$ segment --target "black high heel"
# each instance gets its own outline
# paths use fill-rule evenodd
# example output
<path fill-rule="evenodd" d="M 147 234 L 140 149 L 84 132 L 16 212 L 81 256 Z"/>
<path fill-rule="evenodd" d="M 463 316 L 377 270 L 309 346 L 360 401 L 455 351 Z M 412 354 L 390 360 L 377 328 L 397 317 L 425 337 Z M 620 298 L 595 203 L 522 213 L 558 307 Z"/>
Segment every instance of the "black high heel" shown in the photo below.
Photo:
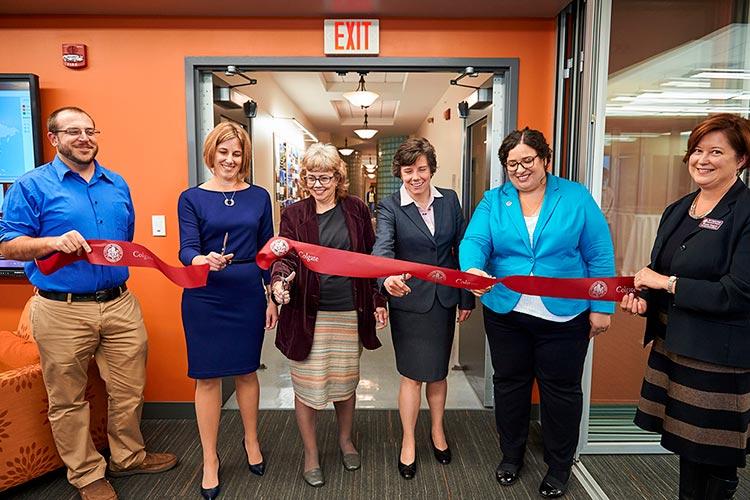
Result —
<path fill-rule="evenodd" d="M 414 478 L 416 474 L 417 469 L 416 462 L 416 450 L 415 453 L 415 457 L 414 461 L 410 464 L 405 464 L 401 462 L 400 457 L 401 452 L 399 452 L 398 467 L 399 472 L 401 476 L 405 479 L 410 480 Z"/>
<path fill-rule="evenodd" d="M 263 476 L 265 472 L 266 464 L 265 466 L 265 461 L 261 461 L 260 463 L 256 464 L 249 464 L 249 456 L 245 445 L 245 441 L 243 436 L 242 443 L 242 447 L 245 452 L 246 456 L 246 460 L 248 463 L 248 467 L 251 473 L 259 476 Z"/>
<path fill-rule="evenodd" d="M 435 445 L 430 434 L 430 440 L 433 452 L 435 458 L 440 464 L 445 465 L 449 464 L 452 458 L 452 454 L 449 446 L 443 450 L 439 450 Z"/>
<path fill-rule="evenodd" d="M 209 488 L 203 488 L 201 484 L 200 493 L 203 499 L 208 500 L 215 500 L 219 495 L 221 490 L 220 481 L 220 458 L 217 453 L 217 459 L 219 463 L 217 474 L 219 481 L 215 487 Z"/>

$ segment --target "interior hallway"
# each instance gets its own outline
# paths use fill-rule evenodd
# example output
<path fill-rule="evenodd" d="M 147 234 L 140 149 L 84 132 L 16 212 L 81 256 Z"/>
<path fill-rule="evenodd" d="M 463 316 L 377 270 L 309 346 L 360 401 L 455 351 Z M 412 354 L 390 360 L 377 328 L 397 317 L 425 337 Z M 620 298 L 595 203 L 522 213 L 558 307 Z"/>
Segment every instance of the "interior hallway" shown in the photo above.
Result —
<path fill-rule="evenodd" d="M 397 372 L 389 325 L 377 334 L 384 346 L 373 351 L 363 349 L 360 365 L 360 380 L 357 390 L 357 409 L 396 409 L 400 376 Z M 294 398 L 289 371 L 288 361 L 274 345 L 275 337 L 275 330 L 266 332 L 261 359 L 266 368 L 257 371 L 261 389 L 260 409 L 294 409 Z M 465 375 L 462 371 L 449 370 L 446 409 L 483 409 L 482 404 L 469 384 Z M 235 394 L 225 404 L 224 409 L 238 409 Z M 428 408 L 423 388 L 422 409 Z"/>

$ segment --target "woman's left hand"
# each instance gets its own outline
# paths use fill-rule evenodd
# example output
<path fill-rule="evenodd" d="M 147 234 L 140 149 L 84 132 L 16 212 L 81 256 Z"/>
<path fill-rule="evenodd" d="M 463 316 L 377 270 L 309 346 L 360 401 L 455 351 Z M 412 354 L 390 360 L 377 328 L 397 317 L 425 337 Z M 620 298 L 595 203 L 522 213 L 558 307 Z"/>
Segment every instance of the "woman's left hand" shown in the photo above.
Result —
<path fill-rule="evenodd" d="M 668 277 L 658 273 L 647 267 L 644 267 L 635 274 L 634 279 L 634 285 L 636 289 L 640 290 L 645 288 L 657 290 L 660 289 L 666 289 L 667 285 Z"/>
<path fill-rule="evenodd" d="M 461 323 L 468 319 L 473 311 L 470 309 L 459 309 L 457 319 L 457 323 Z"/>
<path fill-rule="evenodd" d="M 602 313 L 591 312 L 589 315 L 589 320 L 591 327 L 589 338 L 592 338 L 600 334 L 605 332 L 609 329 L 611 321 L 611 315 Z"/>
<path fill-rule="evenodd" d="M 381 329 L 385 327 L 387 323 L 388 319 L 388 310 L 384 307 L 377 307 L 374 314 L 376 322 L 376 329 Z"/>
<path fill-rule="evenodd" d="M 278 316 L 278 308 L 276 304 L 272 300 L 268 300 L 266 312 L 266 316 L 265 329 L 268 330 L 272 329 L 277 326 Z"/>

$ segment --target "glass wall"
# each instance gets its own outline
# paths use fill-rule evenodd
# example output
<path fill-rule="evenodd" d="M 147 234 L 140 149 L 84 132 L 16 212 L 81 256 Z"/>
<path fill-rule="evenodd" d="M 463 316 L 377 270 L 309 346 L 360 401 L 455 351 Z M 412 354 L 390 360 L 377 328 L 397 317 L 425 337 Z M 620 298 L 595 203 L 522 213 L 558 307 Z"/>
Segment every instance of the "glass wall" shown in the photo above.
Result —
<path fill-rule="evenodd" d="M 747 3 L 728 0 L 612 0 L 609 62 L 601 205 L 608 221 L 615 247 L 617 275 L 631 275 L 649 263 L 650 253 L 662 211 L 670 203 L 695 189 L 682 159 L 690 130 L 709 114 L 728 112 L 748 116 L 750 100 L 750 65 L 748 61 L 749 35 L 747 20 Z M 642 345 L 644 319 L 617 312 L 608 334 L 597 337 L 594 348 L 588 444 L 605 443 L 641 443 L 645 445 L 632 451 L 646 451 L 659 437 L 639 431 L 632 423 L 648 352 Z"/>

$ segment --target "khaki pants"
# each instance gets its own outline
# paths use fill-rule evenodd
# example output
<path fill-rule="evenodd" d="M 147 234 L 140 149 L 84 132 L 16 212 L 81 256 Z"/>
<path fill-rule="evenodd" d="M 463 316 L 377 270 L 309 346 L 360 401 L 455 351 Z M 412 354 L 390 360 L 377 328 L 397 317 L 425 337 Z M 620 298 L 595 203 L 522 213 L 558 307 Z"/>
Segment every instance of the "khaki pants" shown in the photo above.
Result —
<path fill-rule="evenodd" d="M 105 476 L 106 460 L 96 450 L 89 431 L 90 419 L 89 405 L 84 396 L 87 382 L 87 368 L 93 355 L 105 384 L 108 397 L 108 440 L 111 453 L 110 468 L 122 469 L 138 465 L 145 459 L 145 449 L 140 427 L 146 373 L 147 335 L 138 301 L 130 292 L 125 292 L 121 297 L 105 303 L 55 301 L 36 295 L 31 310 L 32 331 L 39 348 L 44 381 L 49 400 L 48 415 L 57 449 L 68 470 L 68 480 L 75 487 L 80 488 Z"/>

